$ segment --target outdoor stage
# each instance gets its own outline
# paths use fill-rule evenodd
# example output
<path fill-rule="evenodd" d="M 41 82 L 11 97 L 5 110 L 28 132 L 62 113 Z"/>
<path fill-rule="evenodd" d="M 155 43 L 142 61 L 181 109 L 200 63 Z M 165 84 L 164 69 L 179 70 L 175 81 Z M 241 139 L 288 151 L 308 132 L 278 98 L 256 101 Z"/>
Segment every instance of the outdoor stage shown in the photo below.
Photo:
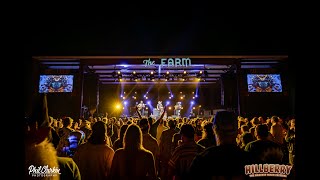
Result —
<path fill-rule="evenodd" d="M 84 107 L 96 106 L 98 115 L 107 113 L 113 116 L 135 116 L 134 107 L 142 100 L 146 105 L 146 116 L 153 116 L 158 114 L 154 109 L 159 100 L 167 109 L 167 116 L 174 116 L 174 106 L 177 102 L 181 102 L 181 108 L 180 117 L 192 117 L 213 115 L 215 109 L 230 109 L 240 114 L 249 116 L 255 113 L 266 113 L 281 114 L 293 112 L 288 94 L 287 82 L 289 82 L 285 64 L 288 56 L 160 56 L 49 56 L 43 57 L 39 56 L 33 58 L 38 66 L 34 84 L 39 84 L 39 76 L 55 75 L 72 77 L 73 81 L 67 86 L 59 87 L 61 93 L 49 93 L 48 96 L 50 109 L 59 117 L 71 112 L 74 117 L 82 116 Z M 41 81 L 41 91 L 49 87 L 55 91 L 47 81 Z M 68 84 L 67 81 L 55 82 L 55 85 Z M 258 107 L 254 104 L 265 102 Z M 249 82 L 248 77 L 258 77 L 258 79 L 251 78 Z M 256 90 L 263 93 L 250 92 Z M 267 104 L 274 104 L 272 108 Z M 68 92 L 63 91 L 64 87 Z M 277 80 L 272 78 L 277 76 Z M 281 85 L 280 76 L 283 83 Z"/>

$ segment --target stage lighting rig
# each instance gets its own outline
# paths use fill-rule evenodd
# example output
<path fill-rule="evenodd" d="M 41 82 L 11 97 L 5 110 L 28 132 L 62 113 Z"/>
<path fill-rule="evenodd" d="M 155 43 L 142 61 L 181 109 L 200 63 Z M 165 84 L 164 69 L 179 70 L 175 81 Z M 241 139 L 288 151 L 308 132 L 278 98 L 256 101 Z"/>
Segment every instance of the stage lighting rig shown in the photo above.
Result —
<path fill-rule="evenodd" d="M 168 70 L 165 75 L 165 79 L 166 81 L 170 80 L 170 72 Z"/>

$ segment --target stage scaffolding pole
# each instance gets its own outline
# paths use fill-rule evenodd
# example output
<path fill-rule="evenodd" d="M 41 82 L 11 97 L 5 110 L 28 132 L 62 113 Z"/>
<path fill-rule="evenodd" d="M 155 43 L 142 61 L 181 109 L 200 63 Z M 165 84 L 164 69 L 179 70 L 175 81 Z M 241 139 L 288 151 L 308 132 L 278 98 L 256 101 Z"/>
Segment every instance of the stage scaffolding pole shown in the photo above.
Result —
<path fill-rule="evenodd" d="M 236 72 L 237 88 L 237 100 L 238 100 L 237 104 L 238 108 L 237 106 L 238 115 L 241 115 L 241 102 L 240 104 L 241 99 L 240 94 L 241 96 L 241 86 L 240 84 L 241 80 L 241 76 L 242 72 L 241 69 L 241 61 L 236 61 L 235 66 L 236 64 Z"/>
<path fill-rule="evenodd" d="M 97 100 L 95 101 L 97 101 L 96 105 L 97 113 L 99 113 L 99 107 L 98 109 L 99 105 L 99 97 L 100 93 L 99 95 L 100 90 L 100 88 L 99 90 L 100 84 L 99 79 L 97 79 L 97 86 L 96 84 L 97 88 L 97 93 L 96 91 L 97 95 L 97 98 L 96 96 Z"/>
<path fill-rule="evenodd" d="M 83 96 L 84 80 L 84 71 L 83 64 L 80 62 L 79 72 L 80 76 L 81 87 L 80 98 L 80 117 L 83 117 L 84 116 L 83 101 Z"/>

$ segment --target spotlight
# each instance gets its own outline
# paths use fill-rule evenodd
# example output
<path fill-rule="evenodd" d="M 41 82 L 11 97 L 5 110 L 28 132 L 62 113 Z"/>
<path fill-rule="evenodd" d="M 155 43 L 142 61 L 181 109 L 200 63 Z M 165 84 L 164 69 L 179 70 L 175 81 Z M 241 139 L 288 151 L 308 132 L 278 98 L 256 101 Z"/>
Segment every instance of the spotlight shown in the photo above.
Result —
<path fill-rule="evenodd" d="M 127 105 L 127 101 L 124 101 L 124 105 Z"/>
<path fill-rule="evenodd" d="M 187 71 L 184 70 L 182 77 L 182 81 L 188 80 L 187 79 Z"/>
<path fill-rule="evenodd" d="M 150 77 L 149 75 L 151 81 L 154 81 L 154 77 L 155 79 L 154 75 L 154 71 L 151 71 L 150 73 Z"/>
<path fill-rule="evenodd" d="M 147 101 L 147 104 L 150 105 L 151 105 L 151 101 Z"/>
<path fill-rule="evenodd" d="M 138 79 L 138 75 L 137 77 L 136 71 L 133 71 L 132 76 L 133 76 L 133 80 L 137 81 Z"/>
<path fill-rule="evenodd" d="M 169 71 L 167 71 L 165 77 L 166 81 L 170 80 L 170 75 Z"/>
<path fill-rule="evenodd" d="M 192 106 L 194 103 L 194 101 L 191 101 Z"/>
<path fill-rule="evenodd" d="M 115 107 L 117 110 L 121 109 L 121 103 L 120 105 L 119 103 L 115 105 Z"/>
<path fill-rule="evenodd" d="M 170 103 L 170 101 L 168 101 L 167 100 L 166 105 L 169 105 Z"/>
<path fill-rule="evenodd" d="M 167 109 L 171 110 L 173 108 L 171 106 Z"/>
<path fill-rule="evenodd" d="M 198 74 L 197 75 L 198 80 L 202 80 L 201 79 L 203 73 L 204 72 L 200 70 Z"/>
<path fill-rule="evenodd" d="M 116 81 L 122 81 L 122 75 L 121 71 L 113 71 L 112 74 L 113 79 L 114 77 L 114 81 L 118 82 Z"/>

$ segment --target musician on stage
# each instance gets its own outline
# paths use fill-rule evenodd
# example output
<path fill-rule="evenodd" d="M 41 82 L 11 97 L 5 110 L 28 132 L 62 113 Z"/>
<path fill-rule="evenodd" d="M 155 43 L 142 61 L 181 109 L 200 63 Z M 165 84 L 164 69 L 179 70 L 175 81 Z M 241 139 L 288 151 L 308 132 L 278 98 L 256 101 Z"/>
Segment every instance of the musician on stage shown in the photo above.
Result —
<path fill-rule="evenodd" d="M 146 106 L 147 105 L 142 102 L 144 101 L 140 101 L 140 102 L 137 106 L 138 110 L 140 114 L 144 115 L 145 111 L 144 113 L 144 110 Z"/>
<path fill-rule="evenodd" d="M 157 110 L 159 111 L 159 115 L 160 113 L 161 115 L 164 110 L 164 108 L 162 104 L 162 101 L 158 101 L 157 108 Z"/>
<path fill-rule="evenodd" d="M 173 114 L 177 116 L 180 117 L 180 112 L 182 108 L 183 110 L 182 104 L 181 106 L 181 102 L 177 102 L 175 106 L 174 105 L 175 112 L 174 110 L 175 113 Z"/>
<path fill-rule="evenodd" d="M 157 109 L 159 113 L 158 115 L 160 116 L 163 112 L 164 110 L 164 106 L 162 105 L 162 101 L 158 101 L 157 108 Z M 167 112 L 165 112 L 164 117 L 166 120 L 167 118 Z"/>

